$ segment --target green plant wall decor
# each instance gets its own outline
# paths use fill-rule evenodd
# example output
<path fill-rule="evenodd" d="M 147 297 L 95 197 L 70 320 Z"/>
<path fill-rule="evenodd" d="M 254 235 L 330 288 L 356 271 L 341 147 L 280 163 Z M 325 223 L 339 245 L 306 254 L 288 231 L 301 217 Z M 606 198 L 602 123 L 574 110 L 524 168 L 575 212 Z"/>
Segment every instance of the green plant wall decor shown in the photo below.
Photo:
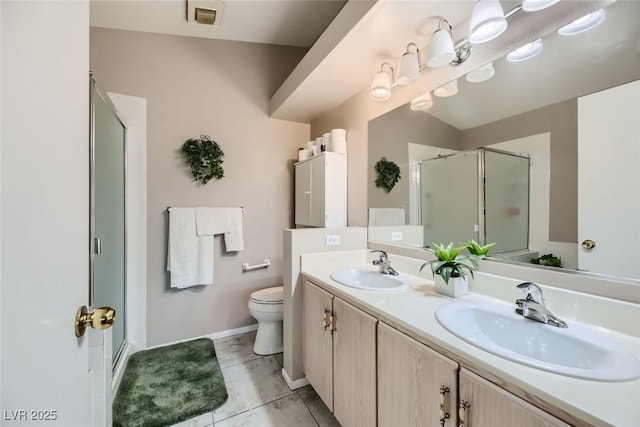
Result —
<path fill-rule="evenodd" d="M 378 174 L 375 183 L 377 188 L 381 188 L 388 193 L 392 190 L 401 177 L 399 166 L 395 162 L 387 160 L 386 157 L 382 157 L 375 165 L 375 170 Z"/>
<path fill-rule="evenodd" d="M 213 178 L 220 180 L 224 175 L 224 171 L 222 166 L 224 153 L 220 146 L 207 135 L 201 135 L 199 139 L 190 139 L 185 142 L 180 150 L 181 155 L 183 156 L 192 173 L 194 181 L 198 181 L 204 186 Z"/>

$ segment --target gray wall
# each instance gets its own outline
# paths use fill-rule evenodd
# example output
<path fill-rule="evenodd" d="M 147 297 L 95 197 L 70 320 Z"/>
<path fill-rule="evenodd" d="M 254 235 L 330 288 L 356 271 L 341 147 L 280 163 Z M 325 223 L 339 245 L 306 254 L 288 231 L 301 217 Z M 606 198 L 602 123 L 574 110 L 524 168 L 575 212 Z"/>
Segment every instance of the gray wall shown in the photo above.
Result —
<path fill-rule="evenodd" d="M 542 133 L 550 132 L 550 208 L 549 241 L 576 243 L 577 236 L 578 202 L 577 198 L 578 172 L 577 98 L 574 98 L 474 128 L 462 131 L 461 145 L 463 149 L 471 149 Z"/>
<path fill-rule="evenodd" d="M 309 139 L 309 125 L 272 119 L 267 116 L 269 98 L 305 53 L 305 49 L 248 43 L 223 41 L 115 30 L 91 28 L 91 67 L 100 86 L 105 90 L 147 98 L 148 257 L 147 262 L 147 344 L 153 345 L 240 327 L 254 323 L 246 307 L 250 293 L 259 288 L 282 284 L 282 230 L 293 224 L 293 160 L 297 155 L 297 148 Z M 215 237 L 214 285 L 177 290 L 169 289 L 166 267 L 166 248 L 168 221 L 167 206 L 242 206 L 244 210 L 245 251 L 225 254 L 221 237 Z M 203 187 L 192 181 L 177 152 L 185 140 L 206 133 L 221 145 L 225 153 L 224 163 L 225 177 Z M 269 269 L 243 274 L 240 267 L 243 262 L 258 263 L 270 258 L 272 265 Z"/>
<path fill-rule="evenodd" d="M 460 150 L 461 131 L 431 115 L 421 112 L 411 111 L 408 105 L 404 105 L 370 121 L 368 127 L 369 140 L 367 169 L 369 173 L 367 184 L 368 207 L 372 208 L 385 207 L 404 208 L 407 224 L 409 219 L 409 174 L 408 143 L 412 143 Z M 383 156 L 397 164 L 401 171 L 401 178 L 392 190 L 388 193 L 375 185 L 376 176 L 375 165 Z"/>

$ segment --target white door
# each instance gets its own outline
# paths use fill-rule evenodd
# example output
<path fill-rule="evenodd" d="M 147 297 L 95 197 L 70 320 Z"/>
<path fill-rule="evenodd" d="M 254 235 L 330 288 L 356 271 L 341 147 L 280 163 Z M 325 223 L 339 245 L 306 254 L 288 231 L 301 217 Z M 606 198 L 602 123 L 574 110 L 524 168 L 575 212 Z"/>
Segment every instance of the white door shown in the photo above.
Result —
<path fill-rule="evenodd" d="M 89 245 L 89 147 L 88 143 L 89 91 L 89 1 L 59 2 L 1 2 L 0 6 L 1 68 L 0 170 L 1 314 L 1 402 L 0 423 L 3 427 L 36 426 L 86 427 L 91 425 L 89 351 L 87 336 L 77 339 L 74 333 L 74 320 L 77 308 L 88 303 Z"/>
<path fill-rule="evenodd" d="M 579 98 L 578 103 L 578 213 L 578 263 L 580 269 L 616 276 L 640 279 L 640 247 L 637 243 L 640 239 L 640 127 L 640 80 Z M 590 249 L 583 247 L 589 245 L 590 240 L 596 245 Z M 599 165 L 613 165 L 617 168 L 603 168 Z"/>

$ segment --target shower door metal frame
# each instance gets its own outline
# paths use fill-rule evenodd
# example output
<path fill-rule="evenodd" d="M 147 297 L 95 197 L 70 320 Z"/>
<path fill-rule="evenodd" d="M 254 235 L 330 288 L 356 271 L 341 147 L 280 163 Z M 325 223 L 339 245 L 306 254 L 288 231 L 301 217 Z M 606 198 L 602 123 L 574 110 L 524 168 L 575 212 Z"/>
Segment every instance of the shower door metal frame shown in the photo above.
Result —
<path fill-rule="evenodd" d="M 117 321 L 124 322 L 124 335 L 123 342 L 120 346 L 117 354 L 113 355 L 112 362 L 112 369 L 114 372 L 120 358 L 123 353 L 127 343 L 127 324 L 126 317 L 127 295 L 127 222 L 126 218 L 127 206 L 127 192 L 126 185 L 128 177 L 127 153 L 127 127 L 108 96 L 97 84 L 92 72 L 90 72 L 90 102 L 89 135 L 90 144 L 89 151 L 89 162 L 90 167 L 89 180 L 89 252 L 90 256 L 89 269 L 89 303 L 92 308 L 95 306 L 95 283 L 94 279 L 96 247 L 95 224 L 95 111 L 95 106 L 96 96 L 99 96 L 112 111 L 117 119 L 123 127 L 124 133 L 123 143 L 124 165 L 124 186 L 123 190 L 124 198 L 124 246 L 123 250 L 124 262 L 124 275 L 123 279 L 124 289 L 124 304 L 125 316 L 117 316 Z"/>
<path fill-rule="evenodd" d="M 483 147 L 476 149 L 480 152 L 478 158 L 479 163 L 478 168 L 479 175 L 478 179 L 479 189 L 479 209 L 482 208 L 479 212 L 479 216 L 483 217 L 481 222 L 480 220 L 481 238 L 480 245 L 486 245 L 486 222 L 485 199 L 485 186 L 486 182 L 485 175 L 485 152 L 487 151 L 519 158 L 527 160 L 527 217 L 526 235 L 527 237 L 526 250 L 529 246 L 530 237 L 531 193 L 531 159 L 529 156 L 498 149 L 486 147 Z"/>
<path fill-rule="evenodd" d="M 485 197 L 485 186 L 486 182 L 485 175 L 485 152 L 487 151 L 527 159 L 528 163 L 528 202 L 527 206 L 528 210 L 527 217 L 527 247 L 530 239 L 529 232 L 530 221 L 531 189 L 531 176 L 530 157 L 512 152 L 486 147 L 482 147 L 476 149 L 460 151 L 455 153 L 444 155 L 418 161 L 416 171 L 418 199 L 417 208 L 417 217 L 422 221 L 422 210 L 421 167 L 423 162 L 442 159 L 462 154 L 462 153 L 475 151 L 478 153 L 477 160 L 477 193 L 478 215 L 476 221 L 478 229 L 477 231 L 478 241 L 479 245 L 486 245 L 486 220 Z"/>

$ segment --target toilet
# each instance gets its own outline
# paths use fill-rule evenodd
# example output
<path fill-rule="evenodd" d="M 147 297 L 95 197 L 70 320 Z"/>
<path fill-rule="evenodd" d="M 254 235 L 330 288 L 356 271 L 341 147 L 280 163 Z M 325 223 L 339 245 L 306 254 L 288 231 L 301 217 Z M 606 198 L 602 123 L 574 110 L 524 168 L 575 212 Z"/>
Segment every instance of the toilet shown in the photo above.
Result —
<path fill-rule="evenodd" d="M 253 349 L 254 353 L 261 355 L 268 355 L 283 352 L 283 286 L 277 286 L 263 289 L 253 292 L 249 301 L 248 306 L 250 314 L 258 321 L 258 329 Z"/>

